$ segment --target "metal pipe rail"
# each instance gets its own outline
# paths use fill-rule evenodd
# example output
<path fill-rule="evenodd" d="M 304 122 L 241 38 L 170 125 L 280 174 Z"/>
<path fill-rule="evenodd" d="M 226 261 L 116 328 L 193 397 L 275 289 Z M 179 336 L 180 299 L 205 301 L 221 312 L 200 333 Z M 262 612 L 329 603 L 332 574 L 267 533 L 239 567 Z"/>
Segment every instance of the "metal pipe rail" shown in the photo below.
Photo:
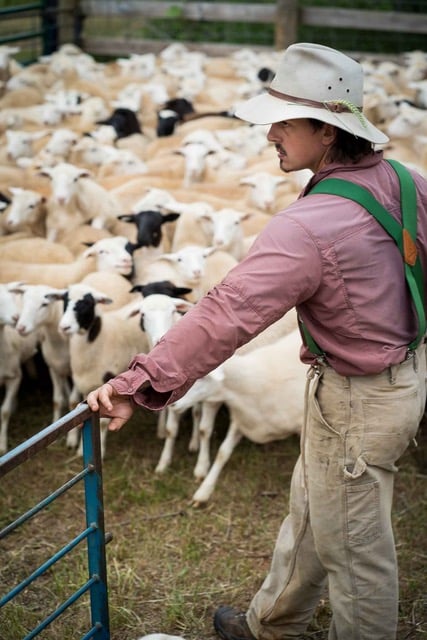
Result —
<path fill-rule="evenodd" d="M 69 607 L 89 590 L 90 596 L 91 620 L 92 628 L 80 639 L 110 640 L 107 580 L 105 545 L 112 537 L 104 531 L 102 472 L 99 427 L 99 415 L 91 412 L 88 405 L 84 403 L 4 455 L 0 459 L 0 479 L 24 462 L 28 461 L 70 430 L 82 424 L 83 454 L 83 469 L 69 480 L 0 531 L 0 541 L 46 507 L 80 481 L 84 482 L 86 522 L 86 528 L 78 535 L 44 562 L 26 578 L 0 598 L 0 608 L 4 606 L 63 557 L 85 540 L 87 545 L 88 567 L 88 580 L 54 611 L 36 626 L 23 640 L 30 640 L 35 637 L 56 619 Z"/>

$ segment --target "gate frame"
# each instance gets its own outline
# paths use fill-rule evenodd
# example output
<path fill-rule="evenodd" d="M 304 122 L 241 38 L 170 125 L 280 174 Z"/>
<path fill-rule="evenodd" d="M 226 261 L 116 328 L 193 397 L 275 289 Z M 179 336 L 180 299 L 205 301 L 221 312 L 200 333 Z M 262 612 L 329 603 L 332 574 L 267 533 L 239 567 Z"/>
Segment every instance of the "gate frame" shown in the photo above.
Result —
<path fill-rule="evenodd" d="M 62 614 L 70 606 L 89 590 L 92 628 L 80 639 L 110 640 L 107 576 L 105 545 L 111 540 L 111 534 L 105 534 L 104 523 L 102 465 L 99 426 L 99 414 L 91 411 L 85 402 L 78 407 L 10 451 L 0 458 L 0 479 L 24 462 L 29 460 L 72 429 L 82 426 L 83 457 L 83 470 L 75 475 L 68 481 L 0 531 L 0 540 L 31 518 L 80 481 L 84 480 L 86 527 L 77 537 L 54 554 L 29 576 L 0 599 L 0 608 L 10 601 L 58 560 L 67 554 L 82 540 L 86 538 L 89 577 L 86 583 L 74 593 L 26 636 L 23 640 L 31 640 Z"/>

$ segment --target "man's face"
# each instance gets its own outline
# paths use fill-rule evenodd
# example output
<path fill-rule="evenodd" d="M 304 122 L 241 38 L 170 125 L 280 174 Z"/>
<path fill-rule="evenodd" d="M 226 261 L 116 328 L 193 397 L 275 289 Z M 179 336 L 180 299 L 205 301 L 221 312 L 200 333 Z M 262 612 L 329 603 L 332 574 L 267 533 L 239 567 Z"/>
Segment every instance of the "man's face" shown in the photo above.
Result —
<path fill-rule="evenodd" d="M 277 152 L 280 163 L 280 168 L 285 172 L 295 171 L 303 169 L 310 169 L 315 173 L 322 165 L 326 154 L 333 139 L 326 132 L 331 129 L 326 124 L 316 131 L 309 119 L 293 119 L 272 124 L 268 133 L 267 138 L 270 142 L 274 144 Z"/>

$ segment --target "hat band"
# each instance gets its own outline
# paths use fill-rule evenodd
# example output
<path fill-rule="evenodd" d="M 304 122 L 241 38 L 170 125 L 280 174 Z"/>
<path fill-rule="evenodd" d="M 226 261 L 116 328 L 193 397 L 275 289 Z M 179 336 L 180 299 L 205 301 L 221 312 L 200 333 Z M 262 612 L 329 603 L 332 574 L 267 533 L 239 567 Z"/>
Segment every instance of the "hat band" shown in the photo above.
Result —
<path fill-rule="evenodd" d="M 348 101 L 342 100 L 335 100 L 321 102 L 317 101 L 299 98 L 279 92 L 269 87 L 268 91 L 271 95 L 280 99 L 310 107 L 320 108 L 324 108 L 332 112 L 337 113 L 349 112 L 353 113 L 356 109 L 360 112 L 362 111 L 362 107 L 358 107 L 349 103 Z"/>

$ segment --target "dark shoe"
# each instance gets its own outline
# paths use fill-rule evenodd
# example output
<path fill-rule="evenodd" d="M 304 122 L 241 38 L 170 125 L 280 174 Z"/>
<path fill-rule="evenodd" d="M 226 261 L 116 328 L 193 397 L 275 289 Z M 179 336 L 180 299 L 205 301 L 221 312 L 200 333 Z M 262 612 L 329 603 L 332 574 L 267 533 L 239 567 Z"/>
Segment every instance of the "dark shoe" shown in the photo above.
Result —
<path fill-rule="evenodd" d="M 224 640 L 256 640 L 250 630 L 246 621 L 246 613 L 238 611 L 238 610 L 230 606 L 221 606 L 215 612 L 213 621 L 214 627 L 219 636 Z"/>

